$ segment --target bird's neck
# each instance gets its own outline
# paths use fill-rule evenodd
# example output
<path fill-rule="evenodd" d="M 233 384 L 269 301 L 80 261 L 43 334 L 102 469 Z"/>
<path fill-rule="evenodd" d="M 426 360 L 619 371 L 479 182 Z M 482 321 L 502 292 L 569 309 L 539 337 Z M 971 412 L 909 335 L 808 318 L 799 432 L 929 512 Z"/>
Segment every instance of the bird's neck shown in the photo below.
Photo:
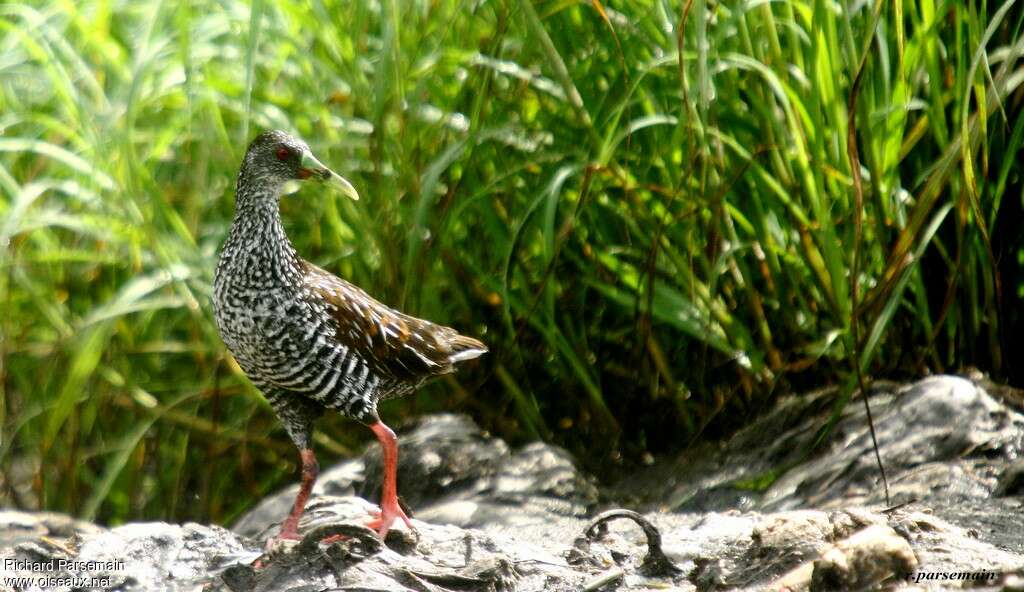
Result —
<path fill-rule="evenodd" d="M 301 273 L 299 256 L 285 232 L 279 209 L 279 191 L 263 194 L 259 194 L 240 189 L 236 194 L 236 212 L 223 252 L 242 270 L 265 277 L 283 280 L 287 283 L 297 282 Z"/>

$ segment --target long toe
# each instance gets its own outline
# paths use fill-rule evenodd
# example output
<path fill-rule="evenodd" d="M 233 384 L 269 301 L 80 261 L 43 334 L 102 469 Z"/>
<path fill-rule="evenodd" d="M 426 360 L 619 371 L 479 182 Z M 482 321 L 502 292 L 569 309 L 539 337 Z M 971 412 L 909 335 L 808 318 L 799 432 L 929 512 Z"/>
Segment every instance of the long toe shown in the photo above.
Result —
<path fill-rule="evenodd" d="M 366 524 L 367 527 L 377 532 L 382 541 L 385 539 L 388 532 L 397 518 L 401 518 L 407 527 L 411 530 L 415 530 L 410 520 L 395 499 L 390 503 L 386 502 L 382 504 L 380 512 L 372 512 L 376 517 Z"/>

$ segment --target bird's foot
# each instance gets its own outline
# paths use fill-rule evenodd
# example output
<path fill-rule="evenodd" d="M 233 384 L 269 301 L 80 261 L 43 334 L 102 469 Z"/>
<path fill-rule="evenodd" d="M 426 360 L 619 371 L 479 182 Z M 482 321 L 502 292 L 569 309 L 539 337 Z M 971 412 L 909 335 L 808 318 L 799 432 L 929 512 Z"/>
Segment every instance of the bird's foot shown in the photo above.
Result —
<path fill-rule="evenodd" d="M 400 505 L 397 496 L 391 500 L 386 499 L 382 501 L 380 511 L 375 511 L 371 513 L 375 518 L 366 524 L 367 527 L 377 532 L 381 540 L 385 540 L 388 532 L 396 519 L 401 518 L 405 524 L 410 530 L 415 531 L 411 521 Z"/>
<path fill-rule="evenodd" d="M 278 555 L 292 549 L 300 542 L 305 539 L 296 532 L 292 533 L 283 533 L 276 537 L 267 540 L 264 551 L 268 555 Z M 342 534 L 335 534 L 326 536 L 319 541 L 321 545 L 328 545 L 345 540 L 351 539 L 348 535 Z"/>
<path fill-rule="evenodd" d="M 308 555 L 319 545 L 329 545 L 342 541 L 352 541 L 356 544 L 361 546 L 367 554 L 376 552 L 383 548 L 383 544 L 375 532 L 363 526 L 345 523 L 333 523 L 319 526 L 307 532 L 305 536 L 301 536 L 296 532 L 283 532 L 276 537 L 268 539 L 265 545 L 264 553 L 251 564 L 252 568 L 256 570 L 263 569 L 271 563 L 292 553 L 302 556 Z"/>
<path fill-rule="evenodd" d="M 272 549 L 280 547 L 292 547 L 304 538 L 298 534 L 297 530 L 282 530 L 277 537 L 272 537 L 267 540 L 265 546 L 265 551 L 270 552 Z"/>
<path fill-rule="evenodd" d="M 258 570 L 262 568 L 274 558 L 286 553 L 295 547 L 301 542 L 302 538 L 296 531 L 287 532 L 283 531 L 278 536 L 269 538 L 264 545 L 264 553 L 252 563 L 252 567 Z"/>
<path fill-rule="evenodd" d="M 330 545 L 337 542 L 347 540 L 351 537 L 341 534 L 335 534 L 321 539 L 320 544 L 325 545 Z"/>

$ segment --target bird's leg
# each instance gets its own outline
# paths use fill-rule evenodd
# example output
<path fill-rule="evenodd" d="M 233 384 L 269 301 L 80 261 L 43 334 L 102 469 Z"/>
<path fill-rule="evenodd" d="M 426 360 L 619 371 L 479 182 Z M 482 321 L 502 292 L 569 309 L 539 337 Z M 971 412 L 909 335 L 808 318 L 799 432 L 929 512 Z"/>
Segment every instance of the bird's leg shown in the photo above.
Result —
<path fill-rule="evenodd" d="M 296 497 L 292 510 L 282 524 L 278 539 L 289 540 L 300 540 L 301 538 L 298 534 L 298 523 L 310 495 L 318 474 L 319 467 L 313 450 L 309 448 L 300 449 L 300 455 L 302 463 L 301 482 L 300 489 Z"/>
<path fill-rule="evenodd" d="M 370 426 L 380 443 L 382 450 L 384 469 L 384 475 L 380 505 L 381 511 L 380 516 L 367 524 L 368 527 L 377 531 L 381 539 L 384 539 L 395 519 L 400 517 L 409 528 L 413 529 L 411 522 L 399 504 L 397 494 L 397 459 L 398 455 L 397 438 L 392 430 L 379 420 Z"/>
<path fill-rule="evenodd" d="M 300 448 L 300 457 L 302 462 L 301 481 L 300 489 L 295 499 L 292 510 L 283 522 L 278 536 L 269 538 L 265 544 L 265 554 L 256 560 L 253 564 L 254 569 L 262 569 L 265 565 L 265 559 L 293 545 L 302 538 L 298 533 L 298 524 L 317 477 L 319 468 L 314 451 L 310 448 Z"/>

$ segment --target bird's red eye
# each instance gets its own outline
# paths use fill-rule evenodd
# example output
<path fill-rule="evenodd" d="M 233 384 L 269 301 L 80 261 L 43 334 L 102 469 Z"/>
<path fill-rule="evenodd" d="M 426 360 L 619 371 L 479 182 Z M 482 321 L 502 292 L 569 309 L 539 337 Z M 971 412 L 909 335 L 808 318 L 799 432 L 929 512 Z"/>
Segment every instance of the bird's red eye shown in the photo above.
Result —
<path fill-rule="evenodd" d="M 287 148 L 282 147 L 277 149 L 276 154 L 277 159 L 281 161 L 285 161 L 289 157 L 291 153 Z"/>

